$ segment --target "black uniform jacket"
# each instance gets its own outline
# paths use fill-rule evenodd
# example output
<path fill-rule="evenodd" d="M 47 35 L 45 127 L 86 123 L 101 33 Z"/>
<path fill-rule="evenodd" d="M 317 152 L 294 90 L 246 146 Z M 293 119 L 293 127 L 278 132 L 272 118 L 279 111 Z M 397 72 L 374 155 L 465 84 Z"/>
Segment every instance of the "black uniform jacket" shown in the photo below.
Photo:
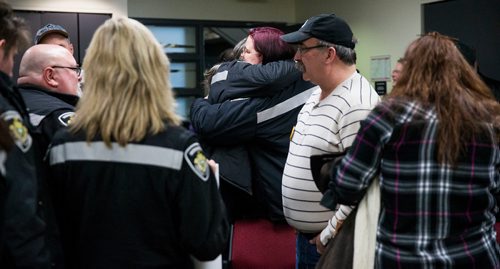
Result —
<path fill-rule="evenodd" d="M 34 156 L 35 152 L 34 140 L 30 132 L 28 115 L 23 101 L 19 93 L 7 75 L 0 71 L 0 107 L 1 119 L 7 123 L 14 144 L 8 152 L 0 151 L 0 259 L 0 268 L 50 268 L 50 258 L 46 243 L 46 225 L 40 213 L 38 195 L 39 191 Z"/>
<path fill-rule="evenodd" d="M 148 136 L 140 142 L 129 143 L 124 148 L 113 142 L 111 148 L 106 146 L 99 137 L 87 144 L 84 133 L 72 134 L 66 129 L 59 131 L 54 138 L 49 154 L 52 176 L 56 186 L 56 213 L 59 220 L 67 264 L 71 268 L 192 268 L 190 255 L 200 260 L 214 259 L 224 250 L 229 234 L 229 226 L 224 205 L 220 196 L 216 180 L 207 164 L 207 160 L 194 135 L 181 127 L 167 126 L 166 130 L 158 134 Z"/>
<path fill-rule="evenodd" d="M 234 149 L 228 154 L 215 151 L 214 159 L 220 163 L 221 175 L 231 175 L 230 180 L 241 186 L 250 186 L 254 195 L 261 196 L 266 206 L 267 216 L 272 221 L 284 221 L 281 193 L 281 182 L 283 169 L 285 164 L 290 142 L 289 137 L 293 127 L 296 123 L 298 113 L 312 92 L 314 85 L 303 80 L 300 72 L 294 68 L 294 61 L 281 61 L 268 63 L 264 65 L 253 65 L 239 61 L 234 61 L 221 64 L 216 74 L 212 78 L 210 92 L 207 99 L 198 99 L 194 101 L 191 110 L 191 122 L 195 130 L 205 144 L 216 148 L 237 147 L 243 157 L 238 160 Z M 248 176 L 248 169 L 253 172 Z"/>
<path fill-rule="evenodd" d="M 29 110 L 30 120 L 36 131 L 42 134 L 43 143 L 42 141 L 43 152 L 45 151 L 57 130 L 66 127 L 74 114 L 74 109 L 79 99 L 78 96 L 63 94 L 47 90 L 34 85 L 24 84 L 19 85 L 20 91 Z"/>
<path fill-rule="evenodd" d="M 53 210 L 53 203 L 50 193 L 53 192 L 51 185 L 52 181 L 48 175 L 48 163 L 44 159 L 49 145 L 56 132 L 60 129 L 66 127 L 74 114 L 74 109 L 79 99 L 78 96 L 63 94 L 45 89 L 31 84 L 19 84 L 19 90 L 25 102 L 29 112 L 30 121 L 34 129 L 33 133 L 37 141 L 36 159 L 38 169 L 39 185 L 41 190 L 48 190 L 40 192 L 40 200 L 44 205 L 44 216 L 47 226 L 47 239 L 48 245 L 56 264 L 61 264 L 63 257 L 62 251 L 59 246 L 59 233 Z"/>

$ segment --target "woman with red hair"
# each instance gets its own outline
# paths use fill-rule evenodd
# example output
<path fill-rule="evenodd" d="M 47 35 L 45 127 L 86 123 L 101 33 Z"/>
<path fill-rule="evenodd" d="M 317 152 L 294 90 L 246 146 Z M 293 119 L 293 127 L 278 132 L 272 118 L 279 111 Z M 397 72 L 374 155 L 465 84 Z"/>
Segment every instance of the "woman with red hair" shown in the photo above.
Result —
<path fill-rule="evenodd" d="M 295 51 L 294 47 L 281 40 L 282 30 L 270 27 L 261 27 L 249 30 L 242 54 L 235 56 L 243 60 L 222 63 L 215 74 L 210 78 L 208 98 L 195 100 L 191 109 L 191 122 L 212 159 L 220 164 L 221 190 L 232 220 L 236 223 L 233 262 L 234 267 L 246 268 L 238 262 L 239 225 L 245 225 L 249 229 L 261 231 L 258 235 L 246 238 L 240 249 L 251 249 L 252 254 L 245 258 L 247 266 L 254 268 L 289 268 L 294 266 L 294 232 L 286 223 L 284 218 L 281 194 L 281 180 L 289 145 L 289 136 L 296 122 L 298 113 L 315 86 L 303 80 L 301 74 L 294 66 L 293 58 Z M 280 255 L 275 254 L 276 249 L 280 249 Z"/>

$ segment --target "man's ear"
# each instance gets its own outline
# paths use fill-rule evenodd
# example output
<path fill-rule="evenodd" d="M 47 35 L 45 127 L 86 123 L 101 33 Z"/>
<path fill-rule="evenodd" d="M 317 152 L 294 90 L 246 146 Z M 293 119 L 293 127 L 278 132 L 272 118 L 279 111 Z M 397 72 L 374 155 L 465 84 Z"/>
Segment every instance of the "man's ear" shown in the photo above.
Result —
<path fill-rule="evenodd" d="M 6 45 L 6 40 L 4 39 L 0 39 L 0 60 L 4 60 L 2 59 L 6 57 L 5 47 Z"/>
<path fill-rule="evenodd" d="M 336 49 L 333 47 L 328 47 L 327 50 L 328 48 L 328 53 L 326 59 L 327 62 L 329 62 L 333 61 L 336 57 Z"/>
<path fill-rule="evenodd" d="M 42 75 L 42 80 L 48 85 L 55 88 L 58 86 L 58 83 L 54 77 L 54 69 L 50 67 L 47 67 L 43 70 Z"/>

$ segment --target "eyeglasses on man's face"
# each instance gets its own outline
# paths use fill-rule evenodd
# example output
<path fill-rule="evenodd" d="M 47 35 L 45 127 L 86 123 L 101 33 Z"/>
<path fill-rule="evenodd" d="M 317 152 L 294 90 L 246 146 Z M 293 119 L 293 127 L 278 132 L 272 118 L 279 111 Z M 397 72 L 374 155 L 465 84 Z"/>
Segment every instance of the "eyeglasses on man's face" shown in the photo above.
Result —
<path fill-rule="evenodd" d="M 297 53 L 302 54 L 303 54 L 310 50 L 318 48 L 325 48 L 329 46 L 319 44 L 318 45 L 310 46 L 311 47 L 303 46 L 297 46 Z"/>
<path fill-rule="evenodd" d="M 81 67 L 77 66 L 77 67 L 59 66 L 55 65 L 57 66 L 50 66 L 53 68 L 64 68 L 74 70 L 72 71 L 76 72 L 77 76 L 80 76 L 81 74 Z"/>

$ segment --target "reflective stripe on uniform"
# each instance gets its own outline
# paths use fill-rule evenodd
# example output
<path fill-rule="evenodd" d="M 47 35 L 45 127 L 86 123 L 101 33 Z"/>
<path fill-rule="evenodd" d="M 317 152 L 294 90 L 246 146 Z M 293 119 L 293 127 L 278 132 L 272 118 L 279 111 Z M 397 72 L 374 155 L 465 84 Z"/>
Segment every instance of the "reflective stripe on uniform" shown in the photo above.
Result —
<path fill-rule="evenodd" d="M 225 80 L 226 80 L 228 75 L 228 71 L 226 70 L 227 71 L 223 71 L 215 74 L 211 79 L 211 84 L 213 84 L 220 81 Z"/>
<path fill-rule="evenodd" d="M 6 173 L 5 163 L 7 158 L 7 153 L 3 150 L 1 150 L 0 153 L 0 171 L 1 175 L 5 177 Z"/>
<path fill-rule="evenodd" d="M 128 144 L 125 148 L 116 143 L 112 143 L 112 148 L 108 148 L 104 142 L 94 142 L 90 143 L 84 142 L 70 142 L 53 147 L 50 151 L 50 164 L 52 165 L 69 161 L 89 161 L 120 162 L 156 166 L 178 170 L 181 168 L 183 160 L 183 152 L 179 150 L 148 145 L 132 144 Z"/>
<path fill-rule="evenodd" d="M 257 122 L 258 124 L 276 117 L 286 113 L 304 104 L 308 99 L 312 93 L 318 86 L 315 86 L 311 88 L 284 101 L 272 107 L 257 113 Z"/>
<path fill-rule="evenodd" d="M 34 113 L 30 113 L 29 115 L 30 121 L 33 126 L 37 127 L 46 116 L 44 115 L 39 115 Z"/>

